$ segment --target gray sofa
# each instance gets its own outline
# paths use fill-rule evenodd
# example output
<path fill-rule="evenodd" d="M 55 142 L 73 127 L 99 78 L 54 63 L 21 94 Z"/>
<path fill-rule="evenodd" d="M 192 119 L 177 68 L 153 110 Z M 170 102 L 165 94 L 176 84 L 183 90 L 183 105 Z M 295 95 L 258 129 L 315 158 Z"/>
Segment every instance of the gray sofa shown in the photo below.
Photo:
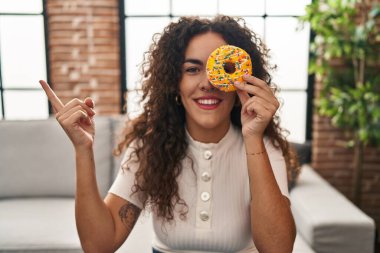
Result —
<path fill-rule="evenodd" d="M 0 121 L 0 252 L 82 252 L 75 226 L 74 206 L 75 184 L 75 172 L 74 151 L 67 137 L 54 118 L 46 120 L 28 121 Z M 374 221 L 353 205 L 324 180 L 305 163 L 299 180 L 291 192 L 292 211 L 297 225 L 298 232 L 293 253 L 327 252 L 336 253 L 374 253 L 374 238 L 375 228 Z M 108 117 L 96 117 L 96 128 L 95 151 L 98 184 L 101 194 L 105 195 L 119 167 L 119 160 L 113 158 L 111 154 L 115 134 L 120 119 Z M 151 221 L 149 215 L 142 215 L 130 236 L 118 252 L 151 252 L 150 242 L 152 238 Z"/>

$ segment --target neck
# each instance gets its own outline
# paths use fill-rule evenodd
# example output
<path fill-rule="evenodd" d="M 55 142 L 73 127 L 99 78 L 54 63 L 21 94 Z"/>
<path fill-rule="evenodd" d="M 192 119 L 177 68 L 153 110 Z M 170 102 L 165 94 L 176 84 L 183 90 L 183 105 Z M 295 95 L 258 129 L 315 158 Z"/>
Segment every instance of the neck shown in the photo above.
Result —
<path fill-rule="evenodd" d="M 189 133 L 192 138 L 196 141 L 204 143 L 217 143 L 225 136 L 228 131 L 230 126 L 230 122 L 228 121 L 214 128 L 204 128 L 198 125 L 191 124 L 187 124 L 186 126 Z"/>

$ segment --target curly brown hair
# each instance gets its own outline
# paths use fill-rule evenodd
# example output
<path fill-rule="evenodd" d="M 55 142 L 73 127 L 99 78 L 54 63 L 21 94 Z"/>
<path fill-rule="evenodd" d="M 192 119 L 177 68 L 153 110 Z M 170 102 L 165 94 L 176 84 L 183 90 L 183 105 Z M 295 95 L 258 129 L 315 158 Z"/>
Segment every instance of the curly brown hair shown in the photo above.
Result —
<path fill-rule="evenodd" d="M 185 108 L 177 103 L 175 97 L 179 94 L 179 85 L 182 74 L 181 68 L 184 62 L 185 51 L 190 41 L 194 36 L 208 32 L 214 32 L 220 34 L 227 43 L 244 49 L 253 60 L 253 75 L 265 81 L 271 86 L 275 87 L 271 80 L 271 76 L 268 71 L 273 68 L 268 64 L 268 50 L 256 34 L 247 27 L 244 20 L 225 16 L 218 16 L 210 20 L 197 17 L 181 17 L 178 22 L 170 23 L 161 34 L 155 34 L 153 43 L 146 54 L 141 68 L 142 72 L 142 87 L 144 106 L 143 113 L 136 118 L 127 122 L 122 134 L 122 139 L 115 149 L 114 153 L 119 154 L 133 142 L 139 143 L 131 154 L 135 156 L 139 162 L 139 167 L 135 175 L 135 183 L 132 189 L 134 193 L 138 192 L 144 209 L 148 206 L 158 216 L 169 222 L 174 219 L 174 207 L 178 204 L 183 206 L 180 217 L 185 218 L 188 209 L 186 204 L 179 194 L 177 180 L 182 168 L 181 162 L 187 155 L 188 144 L 185 131 Z M 296 155 L 291 149 L 279 125 L 279 119 L 276 114 L 267 127 L 264 134 L 269 137 L 274 146 L 281 149 L 286 161 L 288 176 L 298 168 Z M 241 128 L 241 106 L 232 108 L 231 115 L 231 123 Z"/>

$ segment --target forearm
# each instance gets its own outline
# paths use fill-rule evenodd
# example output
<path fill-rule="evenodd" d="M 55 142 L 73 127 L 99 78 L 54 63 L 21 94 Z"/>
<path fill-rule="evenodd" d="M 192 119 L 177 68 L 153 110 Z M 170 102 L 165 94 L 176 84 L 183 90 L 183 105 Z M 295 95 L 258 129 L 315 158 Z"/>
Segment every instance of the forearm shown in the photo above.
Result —
<path fill-rule="evenodd" d="M 247 155 L 247 160 L 250 180 L 251 202 L 251 225 L 252 235 L 256 246 L 261 253 L 275 252 L 278 253 L 291 253 L 293 247 L 296 231 L 294 220 L 288 203 L 282 194 L 278 186 L 269 161 L 268 154 L 266 152 L 256 155 Z M 262 138 L 260 139 L 254 139 L 246 140 L 246 149 L 247 153 L 259 153 L 265 150 L 265 147 Z"/>
<path fill-rule="evenodd" d="M 112 217 L 100 195 L 97 185 L 96 178 L 94 157 L 92 149 L 76 149 L 76 190 L 75 207 L 76 223 L 78 232 L 82 246 L 85 252 L 113 252 L 114 234 L 114 226 Z"/>

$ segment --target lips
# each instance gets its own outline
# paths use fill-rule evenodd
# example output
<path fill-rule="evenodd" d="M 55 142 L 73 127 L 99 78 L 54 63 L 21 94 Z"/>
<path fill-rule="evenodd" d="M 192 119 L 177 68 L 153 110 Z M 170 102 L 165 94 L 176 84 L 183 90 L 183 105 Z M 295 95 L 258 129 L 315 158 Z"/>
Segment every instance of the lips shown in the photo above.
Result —
<path fill-rule="evenodd" d="M 195 101 L 195 102 L 201 109 L 210 110 L 216 109 L 222 101 L 222 100 L 216 97 L 210 96 L 208 97 L 201 97 L 193 100 Z"/>
<path fill-rule="evenodd" d="M 220 103 L 220 100 L 216 99 L 197 99 L 196 102 L 203 105 L 214 105 Z"/>

